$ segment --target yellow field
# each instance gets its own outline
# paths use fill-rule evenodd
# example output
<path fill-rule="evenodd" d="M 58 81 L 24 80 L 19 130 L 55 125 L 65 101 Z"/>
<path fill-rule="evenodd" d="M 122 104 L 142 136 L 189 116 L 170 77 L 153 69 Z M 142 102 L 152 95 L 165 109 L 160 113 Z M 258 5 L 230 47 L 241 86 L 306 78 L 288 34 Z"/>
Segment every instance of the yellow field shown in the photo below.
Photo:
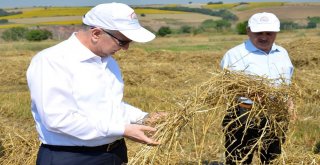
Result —
<path fill-rule="evenodd" d="M 219 70 L 219 63 L 224 53 L 230 48 L 242 42 L 247 36 L 215 34 L 193 36 L 171 36 L 163 38 L 158 38 L 150 43 L 144 44 L 133 44 L 127 52 L 122 51 L 114 55 L 121 67 L 126 85 L 124 100 L 148 112 L 161 111 L 168 111 L 185 103 L 184 97 L 191 97 L 196 94 L 195 87 L 205 82 L 211 77 L 211 73 Z M 21 165 L 33 165 L 39 144 L 30 110 L 30 99 L 25 77 L 25 72 L 31 59 L 37 52 L 54 44 L 59 41 L 45 41 L 43 42 L 22 42 L 0 43 L 0 91 L 0 149 L 4 149 L 0 157 L 0 164 Z M 295 101 L 299 120 L 291 122 L 286 143 L 284 147 L 284 153 L 279 159 L 280 164 L 311 164 L 315 165 L 320 163 L 320 155 L 312 152 L 313 146 L 319 141 L 320 123 L 319 101 L 320 97 L 319 71 L 320 58 L 318 57 L 320 40 L 319 30 L 301 30 L 292 32 L 279 33 L 277 42 L 285 47 L 291 56 L 295 69 L 293 83 L 299 85 L 301 96 Z M 172 157 L 172 162 L 183 162 L 191 164 L 197 164 L 202 161 L 212 161 L 223 162 L 223 138 L 205 138 L 204 146 L 194 147 L 204 142 L 199 141 L 203 134 L 201 126 L 207 122 L 198 114 L 194 121 L 190 121 L 188 125 L 182 130 L 180 140 L 181 148 L 177 148 L 180 157 Z M 208 134 L 221 135 L 220 116 L 216 116 L 216 124 L 208 128 Z M 129 151 L 129 160 L 139 151 L 140 146 L 127 140 Z M 189 128 L 197 122 L 200 128 L 191 133 Z"/>
<path fill-rule="evenodd" d="M 87 11 L 89 11 L 91 7 L 76 7 L 78 8 L 72 7 L 50 7 L 46 8 L 36 8 L 25 11 L 22 14 L 7 16 L 0 17 L 0 19 L 14 19 L 33 18 L 50 17 L 54 17 L 61 16 L 61 17 L 68 16 L 80 16 L 84 15 Z M 143 14 L 141 13 L 148 14 L 183 14 L 187 12 L 171 11 L 162 10 L 154 9 L 141 9 L 139 8 L 134 11 L 138 14 Z"/>
<path fill-rule="evenodd" d="M 50 7 L 46 8 L 36 8 L 25 11 L 21 14 L 8 16 L 0 17 L 0 19 L 14 19 L 31 18 L 40 17 L 38 18 L 45 17 L 51 17 L 62 16 L 60 17 L 67 16 L 81 16 L 85 14 L 90 8 L 88 7 Z"/>
<path fill-rule="evenodd" d="M 138 14 L 185 14 L 188 12 L 174 11 L 163 10 L 153 9 L 148 9 L 136 8 L 138 9 L 134 9 L 137 15 Z"/>
<path fill-rule="evenodd" d="M 237 6 L 236 10 L 240 11 L 249 10 L 250 10 L 258 8 L 262 8 L 271 7 L 282 6 L 286 4 L 285 2 L 250 2 L 249 4 Z"/>
<path fill-rule="evenodd" d="M 269 7 L 282 6 L 288 3 L 280 2 L 248 2 L 250 3 L 246 4 L 239 5 L 239 3 L 231 3 L 219 4 L 215 4 L 203 5 L 204 8 L 215 9 L 230 9 L 238 11 L 249 10 L 250 10 L 258 8 L 264 8 Z"/>
<path fill-rule="evenodd" d="M 8 28 L 22 26 L 48 25 L 70 25 L 81 24 L 81 17 L 91 8 L 87 7 L 51 7 L 47 8 L 32 8 L 27 10 L 23 10 L 22 14 L 0 17 L 0 19 L 8 19 L 10 23 L 3 25 L 0 24 L 0 28 Z M 162 18 L 164 18 L 168 15 L 172 15 L 176 16 L 177 15 L 184 14 L 181 18 L 186 18 L 190 19 L 190 17 L 185 17 L 185 13 L 186 14 L 194 14 L 192 13 L 176 11 L 170 11 L 154 9 L 144 9 L 139 8 L 135 9 L 137 15 L 144 14 L 149 16 L 152 15 L 162 15 Z M 195 14 L 196 16 L 200 14 Z"/>
<path fill-rule="evenodd" d="M 215 9 L 231 9 L 237 6 L 239 4 L 235 3 L 228 3 L 224 4 L 215 4 L 205 5 L 201 6 L 204 8 Z"/>

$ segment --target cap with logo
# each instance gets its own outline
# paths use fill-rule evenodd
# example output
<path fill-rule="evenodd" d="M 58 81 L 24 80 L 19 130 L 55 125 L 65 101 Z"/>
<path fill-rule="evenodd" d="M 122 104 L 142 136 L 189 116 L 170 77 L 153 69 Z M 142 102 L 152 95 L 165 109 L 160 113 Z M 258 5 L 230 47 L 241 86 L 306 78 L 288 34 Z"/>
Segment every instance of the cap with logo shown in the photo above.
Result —
<path fill-rule="evenodd" d="M 251 16 L 248 22 L 248 26 L 252 32 L 265 32 L 263 31 L 270 32 L 279 32 L 280 30 L 280 22 L 278 18 L 272 13 L 262 12 L 264 13 L 257 13 Z"/>
<path fill-rule="evenodd" d="M 147 42 L 153 40 L 155 37 L 155 35 L 140 25 L 137 17 L 133 9 L 126 4 L 118 3 L 112 2 L 114 3 L 107 3 L 98 5 L 94 7 L 84 15 L 82 20 L 84 24 L 109 30 L 115 30 L 120 32 L 128 38 L 136 42 Z"/>

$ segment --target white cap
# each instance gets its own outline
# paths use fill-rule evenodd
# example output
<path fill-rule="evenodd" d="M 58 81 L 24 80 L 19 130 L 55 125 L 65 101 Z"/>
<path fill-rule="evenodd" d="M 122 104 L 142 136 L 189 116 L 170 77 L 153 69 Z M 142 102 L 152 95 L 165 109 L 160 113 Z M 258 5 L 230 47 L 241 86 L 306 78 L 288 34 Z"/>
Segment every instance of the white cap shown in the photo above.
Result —
<path fill-rule="evenodd" d="M 84 24 L 109 30 L 115 30 L 120 32 L 128 38 L 136 42 L 147 42 L 153 40 L 155 37 L 155 35 L 141 26 L 138 21 L 137 17 L 133 9 L 126 4 L 118 3 L 112 2 L 114 3 L 107 3 L 98 5 L 93 8 L 84 15 L 82 20 Z"/>
<path fill-rule="evenodd" d="M 248 22 L 248 26 L 252 32 L 265 32 L 263 31 L 272 32 L 279 32 L 280 30 L 280 22 L 278 18 L 273 14 L 271 13 L 264 12 L 262 13 L 257 13 L 251 16 Z"/>

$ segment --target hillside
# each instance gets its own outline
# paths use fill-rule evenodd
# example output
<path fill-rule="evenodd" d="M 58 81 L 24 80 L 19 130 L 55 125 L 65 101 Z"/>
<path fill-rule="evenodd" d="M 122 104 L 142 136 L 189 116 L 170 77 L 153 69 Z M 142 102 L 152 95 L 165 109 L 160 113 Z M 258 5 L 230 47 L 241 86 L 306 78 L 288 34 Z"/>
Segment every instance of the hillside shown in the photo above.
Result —
<path fill-rule="evenodd" d="M 253 13 L 266 11 L 267 12 L 272 12 L 279 16 L 280 20 L 288 20 L 305 24 L 307 17 L 320 16 L 320 3 L 287 3 L 263 2 L 259 3 L 252 3 L 240 5 L 236 4 L 211 5 L 201 4 L 195 4 L 183 5 L 184 7 L 197 8 L 209 8 L 214 10 L 223 9 L 228 9 L 238 17 L 240 22 L 241 21 L 247 20 Z M 91 8 L 89 7 L 37 7 L 35 8 L 7 9 L 8 12 L 15 11 L 22 11 L 23 14 L 1 17 L 0 19 L 9 19 L 9 24 L 0 24 L 0 29 L 5 28 L 19 26 L 58 25 L 76 25 L 81 24 L 81 17 Z M 197 13 L 169 11 L 165 10 L 149 9 L 143 9 L 144 6 L 140 7 L 135 10 L 143 25 L 150 27 L 150 29 L 155 30 L 162 26 L 169 26 L 173 28 L 176 28 L 183 25 L 188 25 L 196 27 L 200 25 L 204 20 L 211 19 L 217 20 L 222 18 Z M 159 5 L 154 7 L 164 7 Z M 174 6 L 180 6 L 179 4 Z M 150 7 L 149 5 L 144 7 Z"/>

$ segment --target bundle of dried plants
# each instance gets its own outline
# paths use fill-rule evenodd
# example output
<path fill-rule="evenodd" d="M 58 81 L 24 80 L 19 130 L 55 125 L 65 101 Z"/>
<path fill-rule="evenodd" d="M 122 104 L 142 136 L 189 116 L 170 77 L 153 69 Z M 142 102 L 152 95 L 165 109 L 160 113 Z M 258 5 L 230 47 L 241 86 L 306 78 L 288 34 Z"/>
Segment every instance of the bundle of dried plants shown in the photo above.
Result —
<path fill-rule="evenodd" d="M 270 131 L 280 137 L 284 136 L 290 119 L 289 118 L 288 104 L 289 100 L 293 100 L 295 96 L 294 85 L 289 86 L 285 84 L 274 86 L 273 81 L 260 77 L 248 75 L 241 72 L 231 72 L 227 71 L 213 73 L 210 79 L 196 88 L 195 92 L 190 94 L 188 98 L 180 101 L 171 111 L 172 112 L 166 119 L 155 124 L 157 131 L 153 136 L 157 140 L 161 141 L 161 145 L 154 147 L 144 145 L 140 145 L 135 155 L 128 164 L 183 164 L 187 163 L 192 164 L 202 164 L 206 162 L 223 162 L 225 150 L 223 146 L 225 129 L 221 126 L 224 117 L 229 109 L 240 105 L 236 98 L 243 97 L 250 98 L 253 102 L 253 106 L 250 110 L 243 114 L 247 119 L 245 124 L 248 128 L 255 124 L 260 124 L 259 118 L 263 117 L 268 120 L 263 128 L 265 131 L 252 147 L 250 152 L 254 152 L 255 148 L 268 147 L 266 146 L 261 146 L 261 141 Z M 231 125 L 241 119 L 241 116 L 228 123 Z"/>

